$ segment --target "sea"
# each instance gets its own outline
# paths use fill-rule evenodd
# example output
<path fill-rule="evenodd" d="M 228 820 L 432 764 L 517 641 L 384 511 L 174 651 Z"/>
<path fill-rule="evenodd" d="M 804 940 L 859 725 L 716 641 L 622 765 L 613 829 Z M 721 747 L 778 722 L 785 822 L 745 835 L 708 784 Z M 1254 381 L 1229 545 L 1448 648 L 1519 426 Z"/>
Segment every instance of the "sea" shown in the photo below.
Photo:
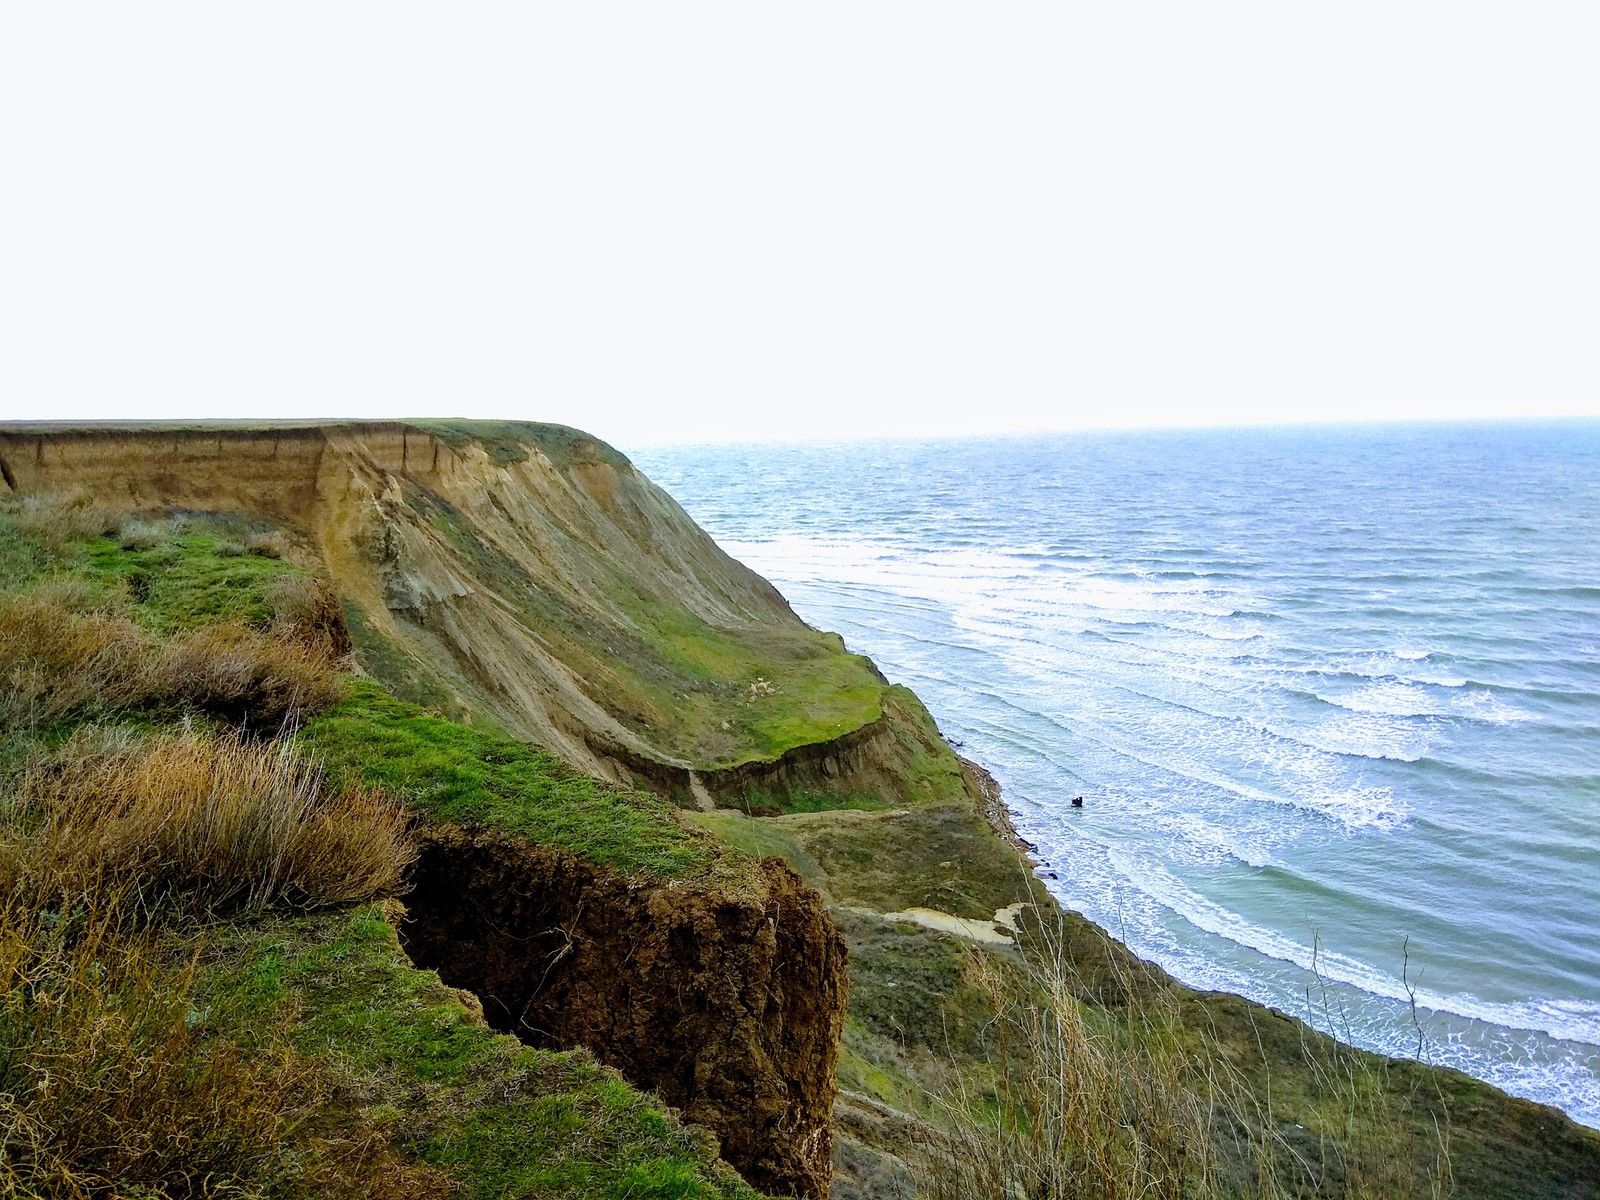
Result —
<path fill-rule="evenodd" d="M 732 554 L 774 582 L 806 622 L 833 631 L 923 698 L 945 734 L 994 774 L 1053 894 L 1189 985 L 1244 994 L 1370 1049 L 1449 1065 L 1600 1127 L 1600 420 L 1075 433 L 996 438 L 647 448 L 630 456 Z"/>

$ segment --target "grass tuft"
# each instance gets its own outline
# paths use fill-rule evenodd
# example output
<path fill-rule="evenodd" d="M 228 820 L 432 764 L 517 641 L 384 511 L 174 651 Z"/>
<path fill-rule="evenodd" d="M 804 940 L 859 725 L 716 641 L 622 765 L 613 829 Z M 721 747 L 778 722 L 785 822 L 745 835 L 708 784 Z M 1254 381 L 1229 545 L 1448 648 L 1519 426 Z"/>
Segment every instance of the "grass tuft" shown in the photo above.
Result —
<path fill-rule="evenodd" d="M 116 534 L 121 524 L 120 516 L 96 504 L 87 496 L 77 495 L 68 498 L 42 497 L 27 497 L 7 500 L 4 511 L 8 521 L 18 533 L 54 552 L 58 552 L 73 542 Z"/>
<path fill-rule="evenodd" d="M 345 689 L 326 646 L 287 640 L 233 621 L 206 627 L 162 645 L 120 611 L 111 595 L 81 580 L 67 580 L 0 597 L 0 729 L 45 728 L 64 719 L 106 717 L 134 708 L 208 712 L 267 731 L 296 722 L 303 714 L 331 707 Z"/>
<path fill-rule="evenodd" d="M 331 791 L 314 765 L 294 749 L 189 733 L 120 745 L 89 733 L 76 736 L 58 753 L 36 764 L 22 776 L 0 829 L 11 835 L 13 888 L 36 904 L 61 905 L 78 895 L 111 890 L 136 899 L 140 911 L 173 906 L 207 911 L 261 907 L 281 901 L 304 907 L 355 902 L 395 892 L 414 857 L 403 809 L 383 796 L 359 785 Z"/>

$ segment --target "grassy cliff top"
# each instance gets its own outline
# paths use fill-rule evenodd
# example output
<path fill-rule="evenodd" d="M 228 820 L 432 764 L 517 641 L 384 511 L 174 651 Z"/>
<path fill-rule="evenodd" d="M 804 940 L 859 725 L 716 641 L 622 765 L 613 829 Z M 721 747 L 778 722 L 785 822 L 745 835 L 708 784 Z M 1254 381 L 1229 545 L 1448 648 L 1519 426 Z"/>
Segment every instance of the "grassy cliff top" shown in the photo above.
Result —
<path fill-rule="evenodd" d="M 378 420 L 353 419 L 273 420 L 247 418 L 185 421 L 22 421 L 0 422 L 0 436 L 97 437 L 142 434 L 212 437 L 219 435 L 242 436 L 291 432 L 338 432 L 365 434 L 411 430 L 430 435 L 454 447 L 476 442 L 499 464 L 521 461 L 529 448 L 536 448 L 559 467 L 578 462 L 601 462 L 620 467 L 630 465 L 626 457 L 608 444 L 584 432 L 565 425 L 544 422 L 445 418 L 434 419 Z"/>

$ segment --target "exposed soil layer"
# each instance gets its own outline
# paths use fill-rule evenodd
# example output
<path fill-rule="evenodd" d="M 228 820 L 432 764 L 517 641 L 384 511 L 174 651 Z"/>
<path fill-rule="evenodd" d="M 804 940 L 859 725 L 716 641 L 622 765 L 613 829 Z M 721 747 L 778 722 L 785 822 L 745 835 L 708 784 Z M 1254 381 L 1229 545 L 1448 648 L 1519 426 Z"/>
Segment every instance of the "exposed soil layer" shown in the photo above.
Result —
<path fill-rule="evenodd" d="M 819 896 L 779 859 L 765 860 L 761 892 L 723 897 L 678 885 L 629 882 L 568 855 L 500 836 L 445 828 L 430 831 L 422 846 L 401 940 L 414 961 L 437 970 L 444 982 L 476 992 L 491 1024 L 539 1047 L 583 1046 L 721 1137 L 723 1154 L 754 1186 L 774 1194 L 827 1197 L 831 1170 L 830 1114 L 847 991 L 846 949 Z"/>

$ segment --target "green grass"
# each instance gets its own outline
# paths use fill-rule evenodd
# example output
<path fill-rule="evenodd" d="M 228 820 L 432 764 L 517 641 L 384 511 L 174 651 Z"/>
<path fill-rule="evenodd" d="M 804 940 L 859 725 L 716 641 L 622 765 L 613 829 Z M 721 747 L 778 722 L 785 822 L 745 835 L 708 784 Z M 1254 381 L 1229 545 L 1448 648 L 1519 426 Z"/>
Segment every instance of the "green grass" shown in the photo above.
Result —
<path fill-rule="evenodd" d="M 279 559 L 237 552 L 237 544 L 215 532 L 181 532 L 167 523 L 162 541 L 149 549 L 123 545 L 113 538 L 97 538 L 85 544 L 78 560 L 92 580 L 124 583 L 137 601 L 139 619 L 158 633 L 169 634 L 227 620 L 238 620 L 263 627 L 272 617 L 270 594 L 275 581 L 304 572 Z"/>
<path fill-rule="evenodd" d="M 687 1200 L 757 1200 L 757 1194 L 730 1173 L 711 1166 L 712 1149 L 666 1116 L 658 1105 L 585 1053 L 534 1050 L 481 1024 L 432 972 L 416 969 L 405 957 L 383 905 L 369 905 L 342 912 L 300 917 L 278 915 L 211 930 L 206 934 L 203 1018 L 224 1033 L 276 1027 L 289 1013 L 296 1050 L 328 1066 L 363 1104 L 348 1119 L 387 1128 L 402 1151 L 457 1178 L 473 1198 L 560 1196 L 574 1200 L 675 1197 Z"/>
<path fill-rule="evenodd" d="M 782 858 L 809 883 L 820 890 L 826 890 L 826 875 L 816 860 L 805 851 L 797 840 L 786 835 L 780 823 L 727 810 L 712 812 L 685 811 L 682 819 L 711 833 L 723 844 L 741 853 L 757 859 L 770 856 Z"/>
<path fill-rule="evenodd" d="M 1004 844 L 967 805 L 941 805 L 877 813 L 845 811 L 765 819 L 801 848 L 827 877 L 829 895 L 839 903 L 889 912 L 924 906 L 960 917 L 985 920 L 1012 903 L 1034 899 L 1036 884 L 1008 845 Z"/>
<path fill-rule="evenodd" d="M 881 796 L 862 793 L 840 793 L 806 792 L 778 794 L 752 790 L 745 795 L 744 802 L 749 811 L 757 815 L 783 815 L 810 814 L 848 810 L 859 811 L 880 811 L 891 807 L 890 802 Z"/>
<path fill-rule="evenodd" d="M 247 552 L 243 539 L 264 528 L 246 519 L 223 515 L 129 518 L 138 528 L 137 536 L 124 540 L 107 535 L 72 539 L 53 549 L 23 534 L 0 513 L 0 581 L 13 588 L 31 585 L 51 576 L 81 579 L 97 592 L 128 600 L 130 615 L 156 634 L 169 635 L 224 621 L 237 619 L 260 628 L 272 618 L 271 596 L 274 585 L 285 578 L 305 575 L 300 569 L 280 559 Z"/>
<path fill-rule="evenodd" d="M 716 842 L 679 824 L 670 806 L 646 794 L 612 787 L 567 768 L 554 756 L 517 741 L 422 712 L 390 696 L 372 681 L 359 681 L 344 704 L 306 724 L 300 739 L 335 771 L 387 789 L 437 820 L 497 828 L 539 844 L 557 847 L 628 876 L 679 879 L 705 873 L 720 858 Z"/>
<path fill-rule="evenodd" d="M 446 686 L 438 674 L 418 659 L 407 653 L 372 625 L 365 610 L 353 601 L 346 600 L 343 605 L 345 620 L 356 655 L 363 668 L 399 699 L 458 721 L 483 719 Z"/>
<path fill-rule="evenodd" d="M 632 627 L 623 654 L 610 660 L 648 707 L 660 714 L 661 731 L 705 770 L 776 758 L 793 747 L 828 741 L 882 717 L 885 688 L 866 658 L 848 653 L 837 635 L 786 627 L 715 628 L 685 610 L 635 595 L 626 606 Z"/>

